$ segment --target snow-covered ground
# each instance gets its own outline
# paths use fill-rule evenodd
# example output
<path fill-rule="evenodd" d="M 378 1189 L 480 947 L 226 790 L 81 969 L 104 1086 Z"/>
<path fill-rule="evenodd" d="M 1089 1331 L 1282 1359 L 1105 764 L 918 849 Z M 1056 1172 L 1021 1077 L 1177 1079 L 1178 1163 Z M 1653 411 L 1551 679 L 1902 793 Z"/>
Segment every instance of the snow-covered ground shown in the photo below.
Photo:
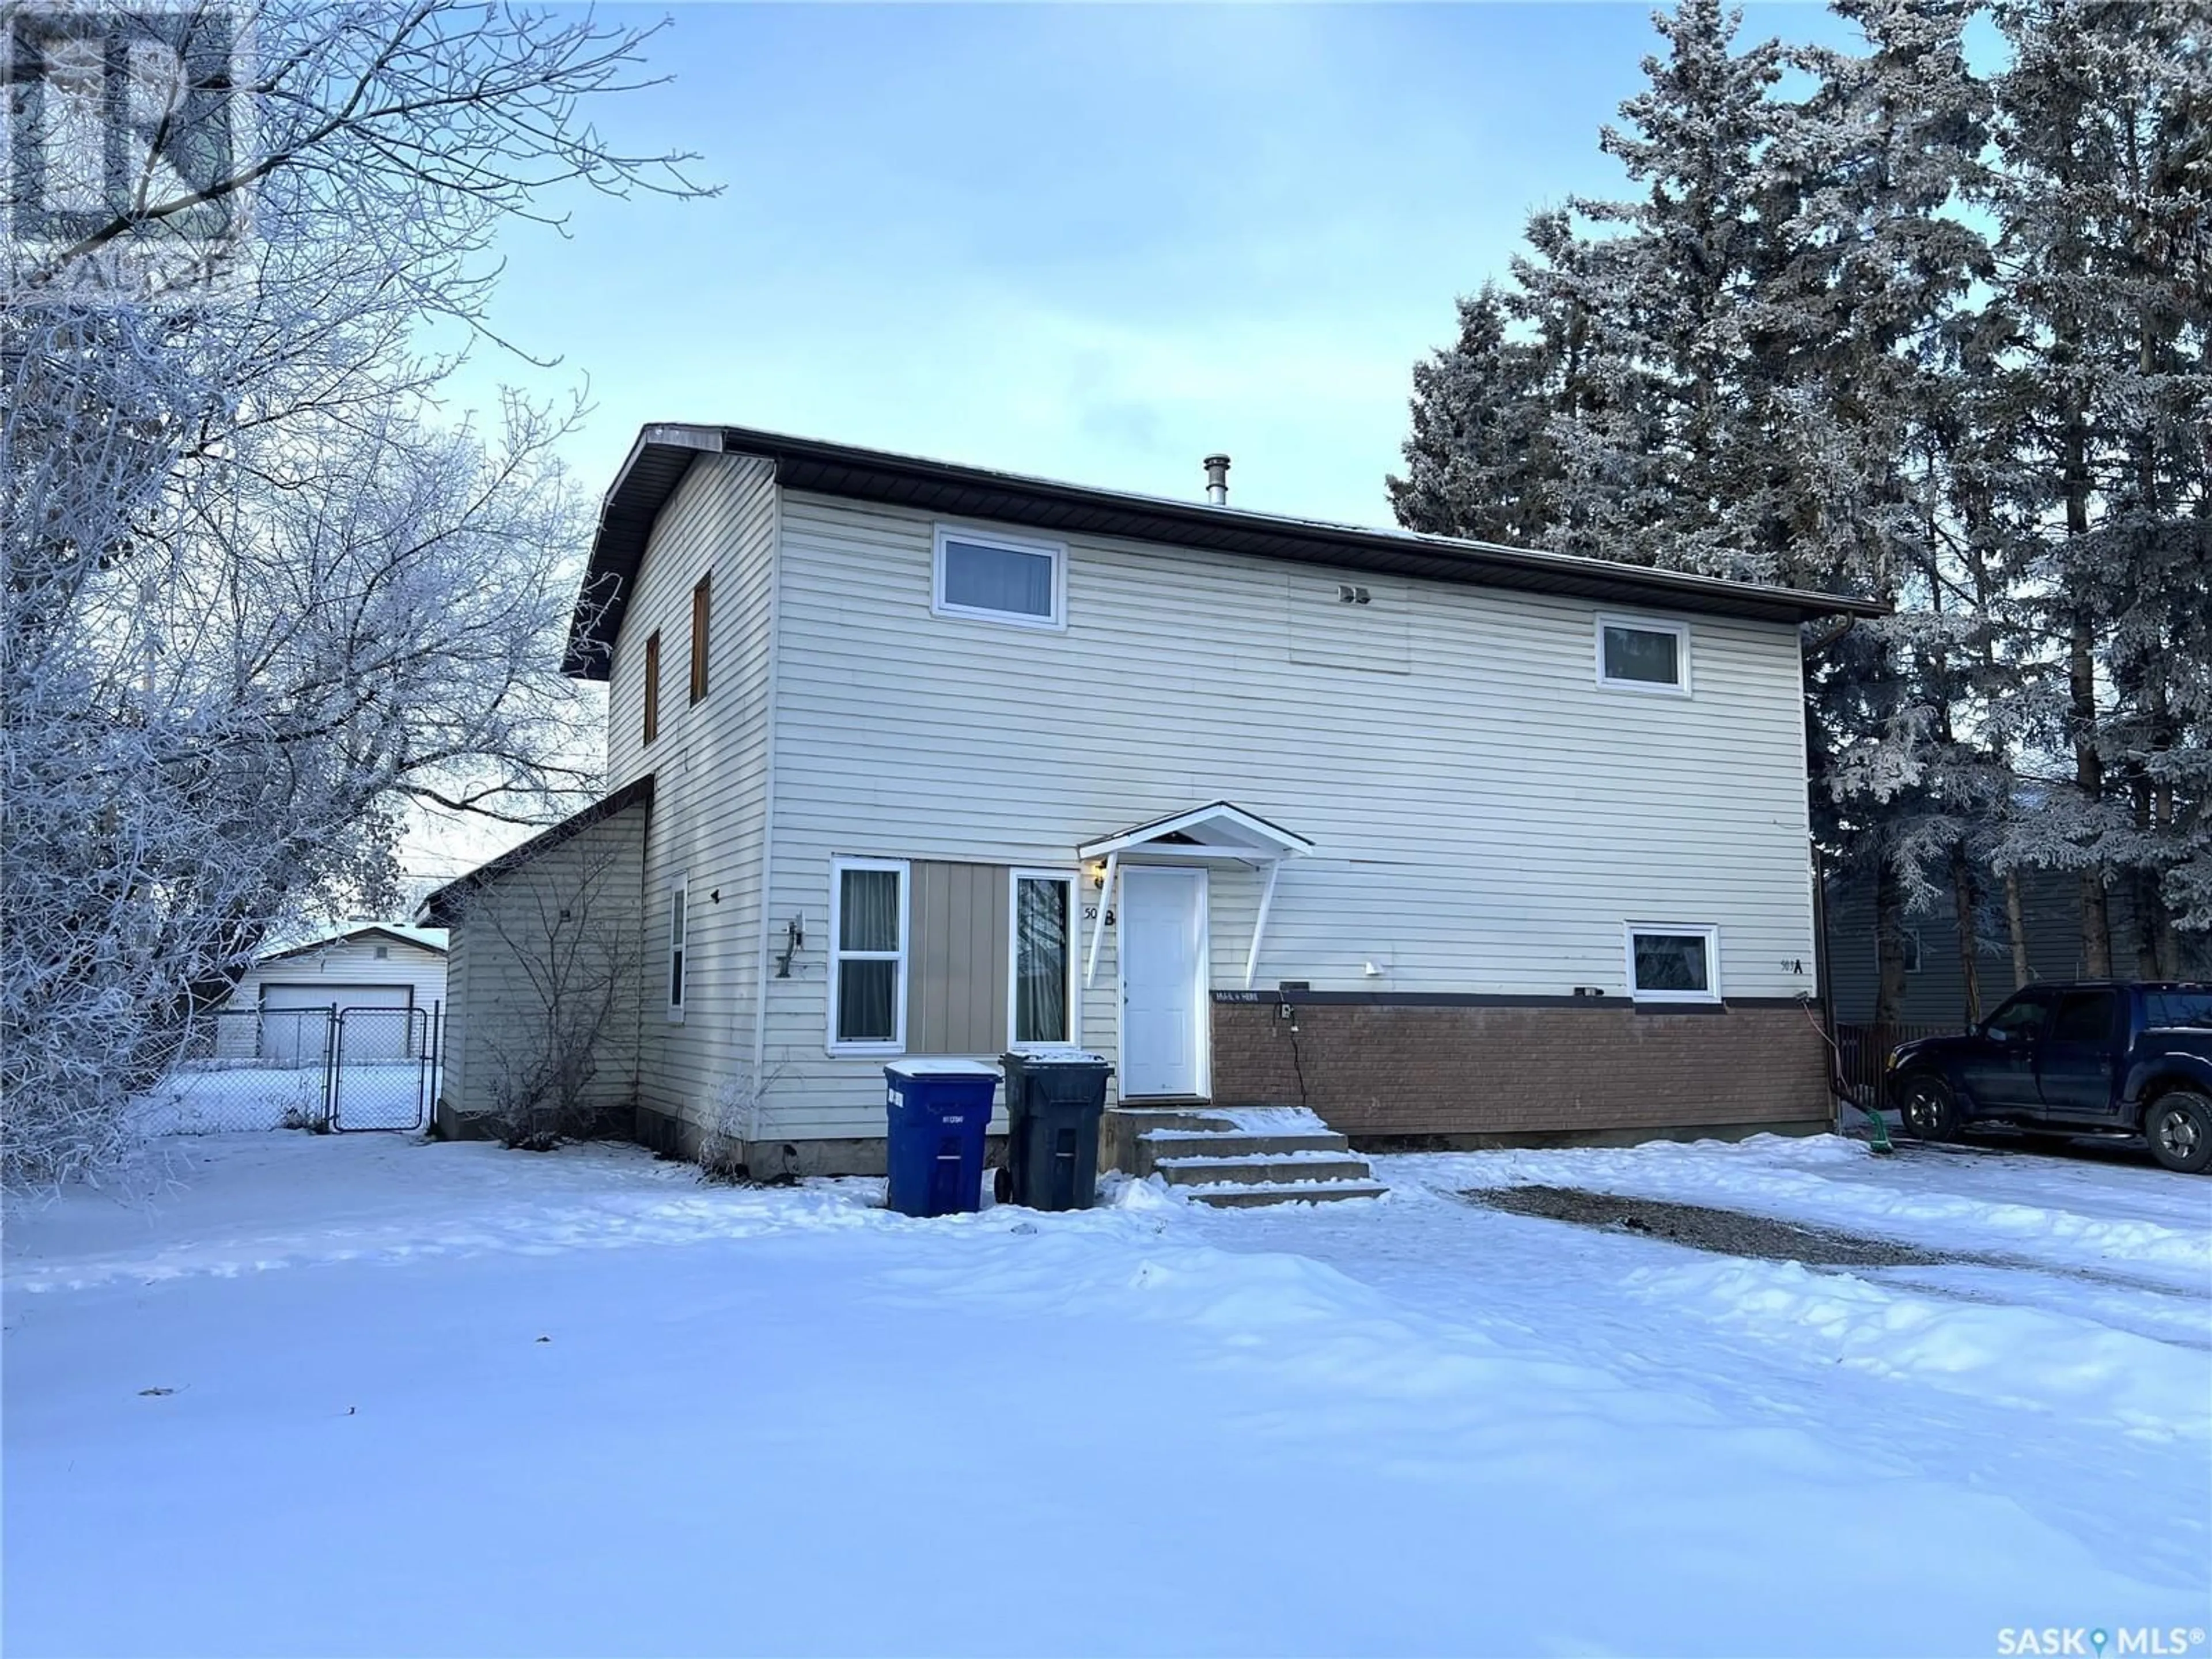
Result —
<path fill-rule="evenodd" d="M 2094 1161 L 1919 1151 L 1883 1162 L 1835 1140 L 1377 1159 L 1382 1201 L 1217 1212 L 1120 1182 L 1110 1209 L 909 1221 L 873 1208 L 878 1182 L 733 1191 L 620 1147 L 537 1156 L 386 1138 L 257 1135 L 176 1142 L 184 1186 L 132 1206 L 85 1193 L 10 1220 L 5 1280 L 5 1650 L 9 1654 L 1404 1653 L 1990 1654 L 2024 1630 L 2203 1632 L 2212 1611 L 2212 1181 Z M 1460 1190 L 1532 1181 L 1729 1206 L 2000 1261 L 1849 1273 L 1703 1255 L 1667 1243 L 1484 1209 Z"/>

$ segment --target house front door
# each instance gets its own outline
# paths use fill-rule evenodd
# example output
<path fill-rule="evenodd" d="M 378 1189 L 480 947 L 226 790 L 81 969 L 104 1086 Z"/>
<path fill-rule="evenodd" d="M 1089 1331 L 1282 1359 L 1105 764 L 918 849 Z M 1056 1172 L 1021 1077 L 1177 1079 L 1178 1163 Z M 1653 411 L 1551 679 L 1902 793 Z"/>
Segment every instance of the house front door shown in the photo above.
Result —
<path fill-rule="evenodd" d="M 1119 934 L 1122 1000 L 1120 1092 L 1127 1097 L 1201 1096 L 1206 1089 L 1206 875 L 1202 869 L 1126 866 L 1121 870 Z"/>

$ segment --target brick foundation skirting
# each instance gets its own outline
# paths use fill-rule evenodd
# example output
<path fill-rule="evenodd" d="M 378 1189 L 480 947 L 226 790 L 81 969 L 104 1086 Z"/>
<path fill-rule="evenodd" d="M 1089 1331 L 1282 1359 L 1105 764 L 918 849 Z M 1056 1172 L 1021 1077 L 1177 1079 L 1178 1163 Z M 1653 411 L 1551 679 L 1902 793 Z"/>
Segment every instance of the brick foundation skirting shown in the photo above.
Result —
<path fill-rule="evenodd" d="M 1212 1099 L 1222 1103 L 1304 1104 L 1352 1138 L 1619 1135 L 1726 1126 L 1816 1127 L 1830 1117 L 1824 1038 L 1802 1008 L 1767 1006 L 1659 1014 L 1619 1006 L 1599 1007 L 1300 1004 L 1286 1019 L 1273 1000 L 1212 1004 Z"/>

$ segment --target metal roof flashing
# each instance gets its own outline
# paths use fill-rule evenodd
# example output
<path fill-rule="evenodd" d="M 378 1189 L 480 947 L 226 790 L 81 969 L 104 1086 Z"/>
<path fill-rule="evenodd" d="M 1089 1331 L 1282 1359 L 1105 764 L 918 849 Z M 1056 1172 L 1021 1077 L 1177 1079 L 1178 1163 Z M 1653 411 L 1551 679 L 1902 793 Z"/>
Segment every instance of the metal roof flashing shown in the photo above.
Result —
<path fill-rule="evenodd" d="M 1875 600 L 1728 580 L 1549 551 L 1260 513 L 1200 500 L 1183 501 L 1095 488 L 757 430 L 678 422 L 644 427 L 603 501 L 587 572 L 573 621 L 562 671 L 574 678 L 602 681 L 654 522 L 700 453 L 735 453 L 769 460 L 781 486 L 805 492 L 907 507 L 955 517 L 1239 556 L 1676 611 L 1790 623 L 1829 616 L 1876 617 L 1890 608 Z"/>

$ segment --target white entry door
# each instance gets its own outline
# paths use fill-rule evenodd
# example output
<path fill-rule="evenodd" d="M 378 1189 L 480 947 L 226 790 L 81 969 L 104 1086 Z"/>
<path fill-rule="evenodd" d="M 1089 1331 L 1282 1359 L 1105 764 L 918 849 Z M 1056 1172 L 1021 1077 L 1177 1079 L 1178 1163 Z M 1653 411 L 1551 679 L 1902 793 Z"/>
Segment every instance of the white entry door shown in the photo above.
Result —
<path fill-rule="evenodd" d="M 1205 1090 L 1206 880 L 1204 870 L 1124 866 L 1120 873 L 1119 943 L 1123 1002 L 1120 1091 L 1125 1096 L 1199 1096 Z"/>

